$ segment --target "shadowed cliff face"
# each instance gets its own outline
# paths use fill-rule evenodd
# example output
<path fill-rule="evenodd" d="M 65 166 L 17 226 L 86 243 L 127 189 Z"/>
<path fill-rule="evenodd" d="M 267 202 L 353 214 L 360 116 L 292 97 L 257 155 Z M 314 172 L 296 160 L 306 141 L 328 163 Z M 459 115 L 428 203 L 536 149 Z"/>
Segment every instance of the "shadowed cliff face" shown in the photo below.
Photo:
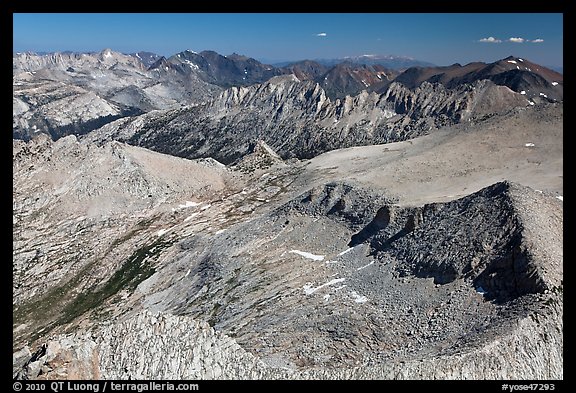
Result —
<path fill-rule="evenodd" d="M 114 122 L 86 136 L 91 141 L 119 140 L 168 154 L 189 158 L 212 157 L 226 164 L 235 162 L 248 153 L 250 144 L 255 140 L 263 140 L 283 158 L 310 158 L 327 151 L 345 147 L 400 141 L 426 134 L 439 127 L 489 116 L 516 107 L 525 107 L 530 104 L 524 96 L 485 80 L 450 90 L 439 84 L 424 83 L 413 91 L 394 82 L 383 95 L 363 92 L 356 96 L 333 100 L 329 99 L 320 85 L 309 82 L 300 82 L 293 75 L 274 78 L 262 85 L 228 89 L 210 103 L 186 110 L 150 113 L 142 119 Z"/>

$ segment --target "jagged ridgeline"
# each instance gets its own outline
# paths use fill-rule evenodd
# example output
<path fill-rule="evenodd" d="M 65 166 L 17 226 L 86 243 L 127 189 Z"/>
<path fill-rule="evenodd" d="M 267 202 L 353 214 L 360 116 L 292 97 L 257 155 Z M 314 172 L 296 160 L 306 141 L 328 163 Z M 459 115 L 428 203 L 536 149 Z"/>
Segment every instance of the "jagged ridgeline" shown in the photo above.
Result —
<path fill-rule="evenodd" d="M 515 108 L 563 100 L 563 75 L 520 58 L 510 57 L 491 64 L 477 63 L 444 67 L 411 67 L 402 72 L 373 64 L 361 64 L 349 61 L 331 67 L 308 61 L 277 68 L 240 55 L 223 56 L 211 51 L 199 52 L 185 51 L 168 58 L 159 57 L 151 64 L 152 54 L 125 55 L 106 50 L 93 54 L 55 54 L 40 56 L 27 53 L 14 55 L 13 136 L 25 140 L 40 132 L 49 133 L 54 139 L 71 134 L 89 134 L 93 140 L 116 140 L 187 158 L 212 157 L 224 163 L 235 162 L 248 152 L 250 144 L 261 138 L 283 157 L 309 158 L 326 151 L 345 147 L 399 141 L 425 134 L 439 127 L 465 121 L 474 121 Z M 90 132 L 109 124 L 97 133 Z"/>
<path fill-rule="evenodd" d="M 13 104 L 13 378 L 26 379 L 563 379 L 563 76 L 522 58 L 511 57 L 495 62 L 438 67 L 401 58 L 349 58 L 344 62 L 306 61 L 274 67 L 237 54 L 184 51 L 168 58 L 145 52 L 126 55 L 107 50 L 98 53 L 14 54 Z"/>

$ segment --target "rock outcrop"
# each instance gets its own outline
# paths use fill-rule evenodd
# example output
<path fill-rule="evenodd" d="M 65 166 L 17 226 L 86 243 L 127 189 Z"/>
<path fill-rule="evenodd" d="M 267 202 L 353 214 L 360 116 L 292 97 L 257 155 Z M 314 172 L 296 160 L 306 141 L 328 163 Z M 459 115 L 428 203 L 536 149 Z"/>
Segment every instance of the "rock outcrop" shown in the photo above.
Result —
<path fill-rule="evenodd" d="M 454 89 L 447 89 L 440 84 L 424 83 L 413 91 L 394 81 L 383 95 L 363 92 L 356 96 L 331 101 L 319 85 L 309 81 L 301 82 L 294 76 L 278 76 L 263 84 L 247 87 L 234 87 L 225 91 L 216 99 L 206 104 L 179 111 L 148 113 L 142 122 L 138 118 L 113 122 L 86 136 L 89 140 L 98 142 L 118 140 L 164 153 L 188 158 L 213 157 L 226 164 L 234 163 L 249 152 L 254 140 L 263 140 L 283 158 L 310 158 L 327 151 L 346 147 L 400 141 L 423 135 L 438 127 L 489 116 L 518 107 L 529 107 L 529 101 L 522 95 L 488 81 L 480 81 Z"/>

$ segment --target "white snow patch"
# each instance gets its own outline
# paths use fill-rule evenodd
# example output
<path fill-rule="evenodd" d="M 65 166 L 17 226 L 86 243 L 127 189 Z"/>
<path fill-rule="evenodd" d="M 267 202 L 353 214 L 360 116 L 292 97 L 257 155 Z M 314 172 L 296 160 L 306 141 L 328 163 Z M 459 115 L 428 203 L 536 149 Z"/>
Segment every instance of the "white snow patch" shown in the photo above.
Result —
<path fill-rule="evenodd" d="M 552 82 L 553 87 L 554 86 L 558 85 L 558 82 Z"/>
<path fill-rule="evenodd" d="M 108 58 L 112 57 L 112 54 L 108 51 L 106 51 L 103 55 L 104 58 Z"/>
<path fill-rule="evenodd" d="M 168 228 L 170 229 L 161 229 L 155 234 L 160 237 L 161 236 L 168 232 L 168 231 L 172 229 L 173 228 Z"/>
<path fill-rule="evenodd" d="M 517 64 L 517 62 L 513 60 L 508 60 L 507 62 L 514 64 Z"/>
<path fill-rule="evenodd" d="M 541 190 L 535 189 L 534 191 L 538 192 L 539 193 L 543 193 L 543 191 Z"/>
<path fill-rule="evenodd" d="M 338 279 L 334 279 L 326 283 L 314 288 L 309 284 L 308 283 L 302 287 L 306 295 L 310 295 L 322 288 L 339 283 L 345 281 L 345 278 L 340 278 Z"/>
<path fill-rule="evenodd" d="M 209 204 L 204 206 L 203 206 L 199 209 L 202 211 L 203 211 L 211 207 L 211 204 Z"/>
<path fill-rule="evenodd" d="M 190 201 L 186 201 L 184 205 L 179 205 L 178 207 L 181 209 L 185 208 L 194 207 L 201 205 L 201 203 L 197 202 Z"/>
<path fill-rule="evenodd" d="M 526 91 L 522 90 L 520 93 L 520 94 L 525 95 L 526 93 Z"/>
<path fill-rule="evenodd" d="M 515 68 L 519 70 L 520 69 L 519 66 L 515 66 L 517 67 Z"/>
<path fill-rule="evenodd" d="M 192 269 L 188 269 L 187 273 L 183 276 L 186 277 L 190 274 L 191 270 Z"/>
<path fill-rule="evenodd" d="M 195 64 L 188 60 L 184 60 L 183 63 L 187 64 L 190 68 L 197 69 L 199 69 L 199 66 Z"/>
<path fill-rule="evenodd" d="M 137 53 L 136 52 L 136 57 L 140 59 L 141 60 L 142 60 L 139 54 Z"/>
<path fill-rule="evenodd" d="M 352 291 L 351 294 L 354 299 L 355 302 L 358 303 L 363 303 L 368 301 L 368 298 L 364 296 L 360 295 L 354 291 Z"/>
<path fill-rule="evenodd" d="M 370 265 L 374 264 L 374 261 L 371 261 L 370 263 L 364 266 L 358 268 L 355 270 L 359 271 L 370 266 Z"/>
<path fill-rule="evenodd" d="M 476 288 L 476 292 L 481 295 L 487 294 L 487 291 L 485 290 L 480 286 Z"/>
<path fill-rule="evenodd" d="M 329 260 L 325 262 L 327 263 L 325 264 L 330 264 L 337 263 L 340 261 L 334 260 L 336 261 L 330 260 Z"/>
<path fill-rule="evenodd" d="M 529 100 L 529 104 L 533 106 L 534 104 L 535 106 L 534 102 L 530 101 Z"/>
<path fill-rule="evenodd" d="M 526 143 L 525 146 L 528 147 L 533 147 L 536 145 L 533 143 Z"/>
<path fill-rule="evenodd" d="M 518 60 L 522 62 L 525 61 L 523 59 L 519 58 Z"/>
<path fill-rule="evenodd" d="M 346 250 L 338 254 L 338 256 L 342 256 L 351 251 L 355 248 L 354 247 L 350 247 L 352 248 L 349 248 Z"/>
<path fill-rule="evenodd" d="M 330 297 L 330 294 L 325 294 L 327 295 L 324 295 L 323 299 L 326 301 L 328 301 Z"/>
<path fill-rule="evenodd" d="M 225 229 L 221 229 L 216 232 L 214 233 L 217 235 L 222 233 L 226 230 Z"/>
<path fill-rule="evenodd" d="M 324 256 L 322 255 L 317 255 L 310 253 L 298 250 L 291 250 L 290 253 L 294 253 L 306 258 L 318 261 L 320 261 L 324 260 Z"/>
<path fill-rule="evenodd" d="M 185 221 L 183 222 L 186 222 L 198 215 L 200 214 L 200 212 L 196 212 L 192 214 L 183 220 Z"/>
<path fill-rule="evenodd" d="M 563 201 L 563 196 L 559 195 L 561 196 L 556 196 L 556 198 L 562 201 Z"/>
<path fill-rule="evenodd" d="M 544 97 L 547 98 L 547 95 L 541 92 L 540 91 L 539 95 Z"/>

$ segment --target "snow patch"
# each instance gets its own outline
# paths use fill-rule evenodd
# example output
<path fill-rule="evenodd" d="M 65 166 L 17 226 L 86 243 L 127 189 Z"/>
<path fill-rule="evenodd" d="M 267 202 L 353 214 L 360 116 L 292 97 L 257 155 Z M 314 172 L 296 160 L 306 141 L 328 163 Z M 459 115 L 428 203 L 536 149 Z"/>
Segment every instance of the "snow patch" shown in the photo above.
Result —
<path fill-rule="evenodd" d="M 522 62 L 525 61 L 523 59 L 519 58 L 518 60 Z"/>
<path fill-rule="evenodd" d="M 166 233 L 172 229 L 173 228 L 168 228 L 170 229 L 161 229 L 155 234 L 160 237 L 161 236 L 162 236 Z"/>
<path fill-rule="evenodd" d="M 186 222 L 190 220 L 200 214 L 200 212 L 196 212 L 192 214 L 183 220 L 185 221 L 183 222 Z"/>
<path fill-rule="evenodd" d="M 373 263 L 374 265 L 374 261 L 371 261 L 370 263 L 364 266 L 358 268 L 355 270 L 359 271 L 368 267 L 372 265 Z"/>
<path fill-rule="evenodd" d="M 201 203 L 197 202 L 190 201 L 186 201 L 184 205 L 179 205 L 178 207 L 181 209 L 185 208 L 194 207 L 201 205 Z"/>
<path fill-rule="evenodd" d="M 202 211 L 203 211 L 211 207 L 211 204 L 209 204 L 204 206 L 203 206 L 199 209 Z"/>
<path fill-rule="evenodd" d="M 184 279 L 186 277 L 190 274 L 191 270 L 192 269 L 188 269 L 187 273 L 184 275 Z"/>
<path fill-rule="evenodd" d="M 487 294 L 487 291 L 485 290 L 480 286 L 476 288 L 476 292 L 481 295 L 483 295 Z"/>
<path fill-rule="evenodd" d="M 533 143 L 526 143 L 525 146 L 528 147 L 533 147 L 536 145 Z"/>
<path fill-rule="evenodd" d="M 338 279 L 334 279 L 326 283 L 314 288 L 309 284 L 308 283 L 302 287 L 306 295 L 310 295 L 322 288 L 339 283 L 345 281 L 345 278 L 340 278 Z"/>
<path fill-rule="evenodd" d="M 342 256 L 351 251 L 354 250 L 354 247 L 350 247 L 352 248 L 348 248 L 347 250 L 343 251 L 342 252 L 338 254 L 338 256 Z"/>
<path fill-rule="evenodd" d="M 562 201 L 563 201 L 563 196 L 556 196 L 556 198 Z"/>
<path fill-rule="evenodd" d="M 195 64 L 188 60 L 184 60 L 183 63 L 187 64 L 190 68 L 195 69 L 199 69 L 199 66 Z"/>
<path fill-rule="evenodd" d="M 324 295 L 323 299 L 326 301 L 328 301 L 330 297 L 330 294 L 325 294 L 327 295 Z"/>
<path fill-rule="evenodd" d="M 553 87 L 554 86 L 558 85 L 558 82 L 554 82 L 556 81 L 552 82 Z"/>
<path fill-rule="evenodd" d="M 368 301 L 368 298 L 364 296 L 360 295 L 354 291 L 352 291 L 351 294 L 354 299 L 355 302 L 358 303 L 363 303 Z"/>
<path fill-rule="evenodd" d="M 535 106 L 534 102 L 530 101 L 529 100 L 529 104 L 533 106 L 534 104 Z"/>
<path fill-rule="evenodd" d="M 313 260 L 320 261 L 324 260 L 324 256 L 322 255 L 317 255 L 310 253 L 298 250 L 291 250 L 290 253 L 294 253 L 299 255 L 305 258 L 311 259 Z"/>
<path fill-rule="evenodd" d="M 507 62 L 514 64 L 517 64 L 517 62 L 513 60 L 508 60 Z"/>
<path fill-rule="evenodd" d="M 539 95 L 544 97 L 547 98 L 547 95 L 541 92 L 540 91 Z"/>
<path fill-rule="evenodd" d="M 525 95 L 526 93 L 527 92 L 523 90 L 519 93 L 522 95 Z"/>
<path fill-rule="evenodd" d="M 217 235 L 222 233 L 226 230 L 225 229 L 222 229 L 218 230 L 216 233 L 215 231 L 215 235 Z"/>

